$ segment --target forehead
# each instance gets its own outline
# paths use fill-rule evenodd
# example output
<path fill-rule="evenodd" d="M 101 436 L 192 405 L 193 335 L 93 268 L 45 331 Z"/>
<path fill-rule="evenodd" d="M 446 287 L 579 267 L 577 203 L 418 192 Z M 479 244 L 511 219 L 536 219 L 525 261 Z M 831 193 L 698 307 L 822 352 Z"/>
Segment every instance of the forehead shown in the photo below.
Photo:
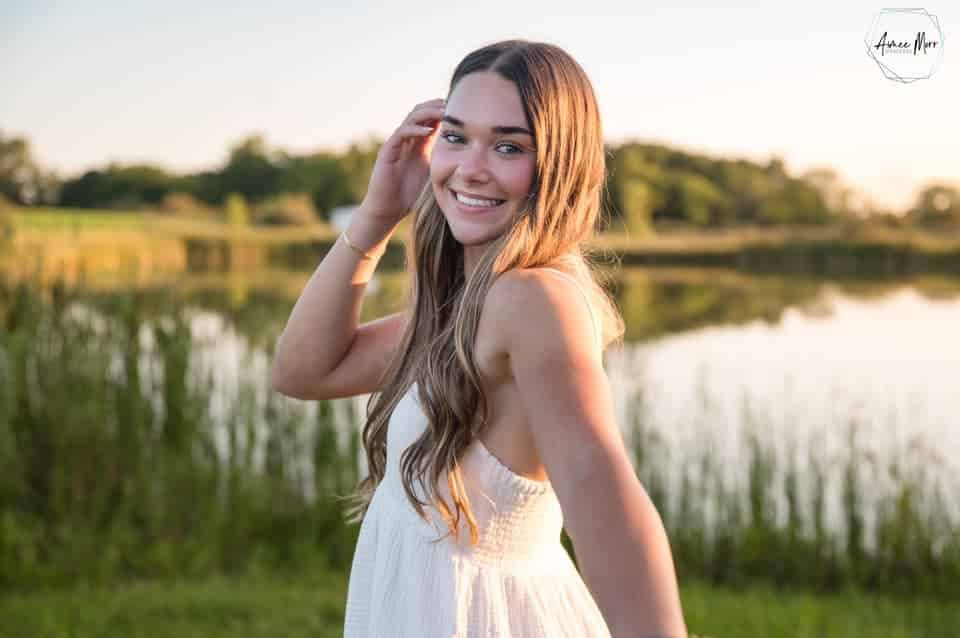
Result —
<path fill-rule="evenodd" d="M 446 103 L 445 113 L 463 121 L 467 128 L 474 127 L 485 131 L 495 126 L 508 126 L 528 128 L 520 96 L 514 83 L 493 72 L 483 71 L 469 74 L 460 79 Z"/>

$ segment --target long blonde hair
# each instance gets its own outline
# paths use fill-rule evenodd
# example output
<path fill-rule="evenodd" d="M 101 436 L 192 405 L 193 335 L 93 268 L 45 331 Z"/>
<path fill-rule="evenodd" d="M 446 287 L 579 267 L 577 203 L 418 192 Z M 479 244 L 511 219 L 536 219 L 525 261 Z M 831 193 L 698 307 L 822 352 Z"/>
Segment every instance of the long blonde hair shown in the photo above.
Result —
<path fill-rule="evenodd" d="M 412 239 L 407 248 L 407 263 L 412 265 L 409 295 L 410 318 L 396 354 L 382 380 L 381 391 L 370 396 L 362 438 L 370 473 L 347 498 L 354 503 L 347 516 L 350 523 L 363 518 L 373 494 L 385 474 L 387 429 L 394 408 L 413 383 L 417 384 L 418 397 L 429 424 L 423 433 L 402 455 L 400 465 L 404 489 L 415 510 L 426 520 L 423 506 L 434 503 L 455 536 L 463 514 L 469 523 L 471 544 L 478 543 L 477 526 L 464 488 L 458 460 L 487 423 L 489 409 L 473 351 L 484 299 L 495 278 L 510 269 L 556 266 L 580 280 L 600 321 L 603 347 L 624 337 L 624 324 L 617 307 L 598 280 L 584 242 L 592 236 L 600 215 L 605 176 L 605 151 L 598 108 L 591 83 L 575 59 L 555 45 L 511 39 L 485 46 L 467 55 L 454 70 L 448 96 L 464 76 L 479 71 L 493 71 L 516 85 L 536 147 L 536 172 L 527 202 L 521 207 L 511 226 L 488 246 L 469 277 L 465 278 L 462 246 L 451 233 L 428 180 L 414 208 Z M 454 503 L 452 511 L 437 489 L 444 474 Z M 421 501 L 411 488 L 415 479 L 430 502 Z"/>

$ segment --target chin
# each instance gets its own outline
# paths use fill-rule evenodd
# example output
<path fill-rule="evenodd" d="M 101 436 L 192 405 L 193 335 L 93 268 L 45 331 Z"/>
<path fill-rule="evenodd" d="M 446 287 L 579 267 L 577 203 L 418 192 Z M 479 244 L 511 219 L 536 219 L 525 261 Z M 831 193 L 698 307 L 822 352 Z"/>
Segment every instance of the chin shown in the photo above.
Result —
<path fill-rule="evenodd" d="M 500 228 L 492 230 L 488 232 L 478 232 L 474 230 L 457 229 L 455 226 L 450 226 L 451 232 L 457 241 L 464 246 L 480 246 L 488 244 L 502 235 L 505 229 Z"/>

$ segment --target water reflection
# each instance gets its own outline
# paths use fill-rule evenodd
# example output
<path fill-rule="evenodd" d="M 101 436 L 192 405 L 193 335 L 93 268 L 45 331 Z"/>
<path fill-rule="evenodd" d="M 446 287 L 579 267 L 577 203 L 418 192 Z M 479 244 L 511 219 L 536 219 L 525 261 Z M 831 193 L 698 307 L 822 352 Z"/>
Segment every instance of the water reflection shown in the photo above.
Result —
<path fill-rule="evenodd" d="M 954 374 L 960 367 L 960 345 L 954 336 L 960 323 L 960 282 L 937 278 L 903 282 L 836 281 L 778 277 L 751 277 L 728 271 L 684 269 L 630 269 L 615 281 L 613 290 L 627 321 L 627 343 L 623 349 L 608 352 L 606 363 L 622 426 L 629 437 L 628 407 L 641 402 L 645 422 L 666 436 L 682 464 L 685 450 L 695 456 L 708 433 L 718 459 L 733 473 L 743 466 L 743 423 L 757 423 L 761 437 L 774 443 L 793 441 L 802 449 L 821 444 L 827 457 L 845 449 L 849 424 L 857 424 L 864 446 L 881 456 L 921 439 L 947 457 L 949 472 L 959 476 L 957 458 L 960 448 L 960 401 Z M 244 304 L 236 305 L 220 274 L 185 282 L 181 290 L 190 303 L 205 310 L 194 318 L 194 333 L 205 342 L 204 371 L 217 379 L 213 402 L 228 403 L 245 377 L 260 397 L 267 383 L 267 355 L 309 273 L 262 273 L 258 279 L 245 282 Z M 403 301 L 406 279 L 402 273 L 385 273 L 371 286 L 363 314 L 365 321 L 396 310 Z M 362 414 L 367 395 L 347 400 L 342 414 Z M 221 404 L 216 411 L 226 421 L 229 411 Z"/>
<path fill-rule="evenodd" d="M 867 456 L 885 460 L 913 445 L 926 447 L 930 464 L 941 463 L 944 477 L 960 477 L 960 395 L 957 391 L 956 373 L 960 368 L 960 342 L 955 338 L 960 322 L 960 298 L 931 300 L 910 285 L 898 287 L 878 298 L 855 298 L 829 282 L 808 305 L 785 307 L 776 322 L 756 319 L 737 325 L 713 325 L 636 344 L 608 356 L 608 371 L 615 388 L 621 422 L 628 423 L 627 406 L 641 403 L 643 423 L 665 436 L 670 449 L 685 451 L 673 463 L 686 464 L 706 449 L 719 460 L 725 474 L 742 481 L 746 469 L 744 427 L 751 426 L 778 451 L 777 467 L 785 468 L 791 442 L 800 450 L 818 449 L 824 459 L 838 458 L 848 451 L 848 428 L 854 425 Z M 879 496 L 882 487 L 864 476 L 867 495 Z M 805 459 L 795 458 L 802 472 Z"/>
<path fill-rule="evenodd" d="M 637 344 L 619 353 L 616 374 L 629 377 L 648 392 L 664 398 L 653 405 L 656 418 L 675 423 L 697 421 L 700 402 L 694 400 L 698 392 L 709 392 L 712 410 L 709 419 L 718 426 L 739 413 L 743 400 L 780 422 L 837 423 L 854 418 L 874 424 L 912 424 L 911 431 L 920 426 L 943 444 L 960 442 L 960 419 L 957 415 L 958 395 L 954 375 L 960 368 L 960 343 L 955 336 L 960 323 L 960 299 L 933 302 L 907 286 L 879 300 L 857 300 L 828 285 L 814 303 L 806 307 L 786 307 L 777 323 L 757 319 L 734 326 L 710 326 Z"/>
<path fill-rule="evenodd" d="M 783 456 L 794 442 L 799 450 L 819 449 L 825 459 L 844 451 L 850 423 L 857 424 L 862 444 L 882 459 L 891 451 L 923 443 L 940 453 L 948 476 L 959 476 L 960 400 L 954 373 L 960 369 L 960 346 L 955 336 L 960 320 L 960 279 L 926 277 L 901 281 L 847 280 L 751 275 L 717 269 L 669 268 L 629 268 L 620 272 L 610 285 L 627 322 L 626 346 L 607 353 L 606 365 L 622 428 L 629 441 L 637 419 L 667 440 L 673 471 L 691 467 L 706 449 L 729 476 L 743 480 L 744 426 L 751 426 Z M 141 302 L 145 316 L 164 317 L 172 294 L 189 306 L 188 320 L 197 355 L 190 365 L 194 378 L 211 380 L 210 407 L 215 442 L 223 458 L 249 450 L 257 467 L 262 466 L 268 432 L 286 417 L 269 406 L 269 366 L 273 345 L 311 273 L 306 271 L 263 270 L 258 272 L 189 274 L 143 284 Z M 361 315 L 364 322 L 398 310 L 406 295 L 407 275 L 384 271 L 371 282 Z M 367 395 L 331 403 L 341 429 L 357 428 Z M 110 313 L 116 296 L 136 284 L 88 282 L 100 311 Z M 281 410 L 301 411 L 312 421 L 319 404 L 280 398 Z M 237 415 L 263 415 L 258 422 L 237 424 Z"/>
<path fill-rule="evenodd" d="M 839 280 L 793 277 L 752 277 L 724 270 L 629 269 L 609 284 L 628 321 L 627 343 L 608 353 L 605 361 L 625 438 L 641 481 L 664 518 L 679 567 L 717 583 L 744 583 L 753 578 L 834 588 L 848 581 L 903 592 L 951 591 L 957 577 L 956 409 L 959 400 L 951 374 L 960 360 L 952 330 L 960 316 L 960 279 Z M 274 344 L 311 273 L 264 270 L 251 274 L 180 274 L 170 279 L 94 282 L 75 292 L 68 286 L 8 286 L 0 273 L 0 420 L 9 475 L 2 486 L 14 504 L 14 537 L 22 540 L 7 556 L 50 556 L 50 566 L 79 575 L 75 555 L 98 559 L 95 572 L 129 574 L 130 565 L 140 565 L 144 574 L 169 574 L 179 565 L 199 565 L 202 572 L 266 560 L 286 565 L 300 564 L 318 549 L 331 565 L 347 566 L 357 530 L 345 524 L 335 494 L 344 494 L 365 469 L 357 435 L 366 396 L 337 401 L 299 402 L 270 391 L 269 370 Z M 398 309 L 406 294 L 406 275 L 384 270 L 369 289 L 361 317 L 367 321 Z M 11 583 L 23 580 L 14 558 Z M 21 570 L 48 569 L 21 561 Z"/>

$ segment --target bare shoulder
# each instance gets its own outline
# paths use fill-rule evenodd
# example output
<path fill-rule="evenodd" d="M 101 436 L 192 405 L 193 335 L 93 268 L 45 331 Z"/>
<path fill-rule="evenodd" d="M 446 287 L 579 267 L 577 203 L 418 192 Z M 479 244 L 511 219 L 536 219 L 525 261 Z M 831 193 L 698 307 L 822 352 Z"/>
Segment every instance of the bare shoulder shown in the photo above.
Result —
<path fill-rule="evenodd" d="M 566 357 L 601 356 L 595 346 L 594 330 L 589 309 L 572 282 L 539 268 L 511 270 L 500 275 L 491 286 L 484 308 L 495 320 L 498 342 L 508 356 L 515 356 L 519 348 L 543 356 Z"/>
<path fill-rule="evenodd" d="M 623 444 L 617 427 L 611 392 L 604 371 L 602 357 L 596 343 L 588 307 L 572 283 L 552 273 L 530 269 L 506 273 L 491 288 L 487 302 L 499 320 L 498 326 L 508 357 L 510 373 L 536 449 L 565 511 L 572 518 L 576 517 L 577 485 L 599 467 L 621 462 L 624 457 Z"/>

